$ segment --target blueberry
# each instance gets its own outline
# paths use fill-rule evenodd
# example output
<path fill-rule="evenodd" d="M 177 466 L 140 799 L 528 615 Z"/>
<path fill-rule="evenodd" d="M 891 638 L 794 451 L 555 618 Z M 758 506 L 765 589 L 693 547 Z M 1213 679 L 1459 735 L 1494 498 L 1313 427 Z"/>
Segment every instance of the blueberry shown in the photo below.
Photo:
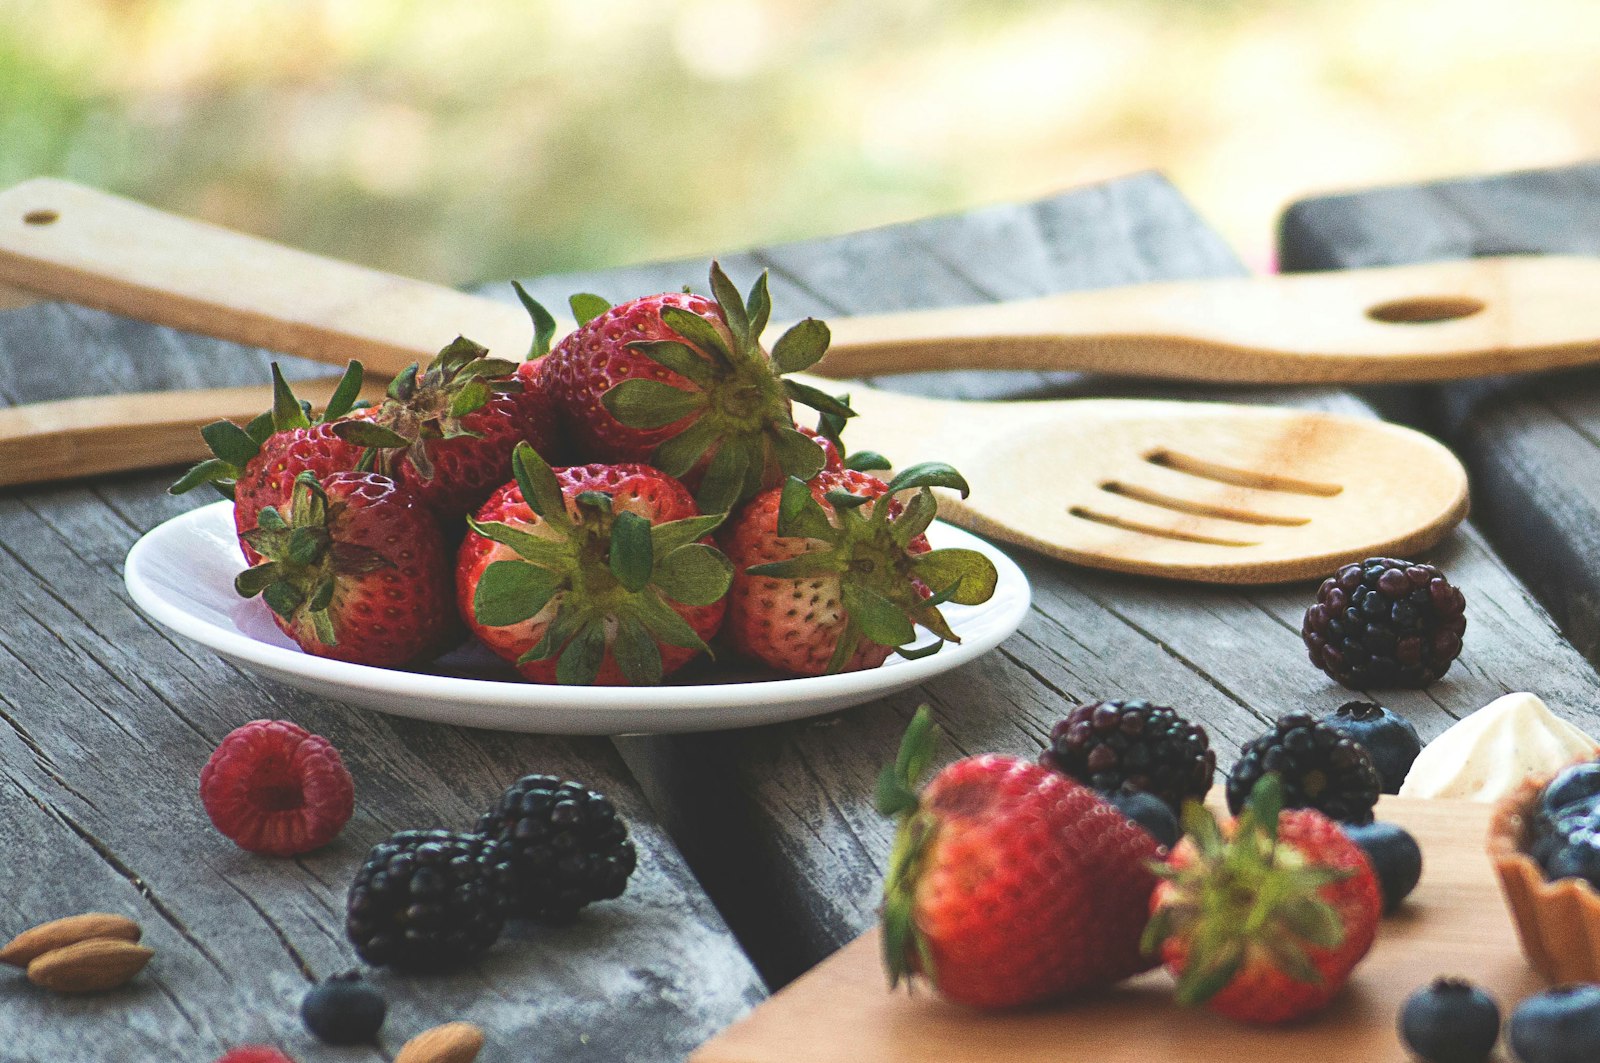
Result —
<path fill-rule="evenodd" d="M 1368 702 L 1353 701 L 1324 716 L 1323 720 L 1367 748 L 1378 774 L 1382 793 L 1396 794 L 1422 748 L 1418 733 L 1410 722 L 1387 709 Z"/>
<path fill-rule="evenodd" d="M 1517 1059 L 1524 1063 L 1593 1063 L 1600 1058 L 1600 985 L 1575 985 L 1561 987 L 1527 998 L 1517 1009 L 1510 1022 L 1509 1040 Z"/>
<path fill-rule="evenodd" d="M 333 1045 L 350 1045 L 374 1042 L 386 1016 L 386 1002 L 382 994 L 362 980 L 356 971 L 331 977 L 309 990 L 302 1001 L 301 1016 L 309 1031 L 326 1043 Z"/>
<path fill-rule="evenodd" d="M 1494 1048 L 1500 1029 L 1500 1011 L 1494 999 L 1481 989 L 1461 979 L 1440 978 L 1411 995 L 1402 1007 L 1399 1019 L 1400 1036 L 1412 1052 L 1427 1063 L 1483 1063 Z"/>
<path fill-rule="evenodd" d="M 1600 835 L 1586 831 L 1574 833 L 1562 844 L 1550 851 L 1543 862 L 1543 866 L 1549 879 L 1581 878 L 1586 880 L 1600 889 Z"/>
<path fill-rule="evenodd" d="M 1388 822 L 1377 821 L 1364 825 L 1344 825 L 1345 834 L 1362 849 L 1371 863 L 1383 894 L 1385 914 L 1392 914 L 1415 888 L 1422 873 L 1422 852 L 1414 837 L 1398 825 Z"/>
<path fill-rule="evenodd" d="M 1600 796 L 1600 761 L 1591 761 L 1566 768 L 1547 785 L 1540 798 L 1540 811 L 1553 817 L 1559 811 L 1584 803 L 1592 807 L 1595 799 Z"/>
<path fill-rule="evenodd" d="M 1178 820 L 1166 802 L 1152 794 L 1141 791 L 1120 790 L 1104 796 L 1106 801 L 1119 810 L 1125 817 L 1151 834 L 1160 844 L 1169 848 L 1174 847 L 1181 836 Z"/>

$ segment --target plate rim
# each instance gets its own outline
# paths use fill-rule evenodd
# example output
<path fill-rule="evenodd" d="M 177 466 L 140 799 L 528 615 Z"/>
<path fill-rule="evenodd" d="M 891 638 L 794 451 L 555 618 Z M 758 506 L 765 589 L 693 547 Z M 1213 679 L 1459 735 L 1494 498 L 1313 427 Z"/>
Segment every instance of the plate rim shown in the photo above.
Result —
<path fill-rule="evenodd" d="M 766 690 L 771 696 L 755 699 L 766 707 L 850 697 L 859 705 L 962 666 L 986 654 L 1017 631 L 1031 606 L 1032 589 L 1025 573 L 1003 550 L 967 531 L 942 521 L 940 536 L 953 533 L 978 545 L 1001 571 L 999 586 L 1010 588 L 1007 599 L 996 605 L 1001 619 L 991 630 L 954 648 L 955 662 L 947 651 L 917 660 L 902 660 L 892 666 L 827 676 L 783 678 L 751 682 L 633 687 L 583 687 L 583 708 L 572 703 L 575 688 L 536 683 L 437 675 L 330 660 L 266 642 L 200 617 L 173 604 L 150 580 L 149 555 L 170 535 L 213 521 L 233 503 L 222 499 L 171 517 L 142 534 L 124 559 L 124 584 L 133 603 L 152 621 L 244 667 L 264 670 L 277 682 L 276 673 L 292 674 L 323 685 L 362 692 L 536 711 L 571 713 L 591 707 L 609 717 L 656 713 L 691 704 L 697 711 L 734 711 L 751 703 L 751 690 Z M 757 725 L 735 718 L 699 730 Z M 624 732 L 607 726 L 590 732 L 548 731 L 542 733 L 619 734 Z M 794 718 L 840 710 L 838 705 L 795 714 Z M 666 733 L 668 729 L 645 726 L 643 732 Z M 485 726 L 462 720 L 460 726 Z"/>

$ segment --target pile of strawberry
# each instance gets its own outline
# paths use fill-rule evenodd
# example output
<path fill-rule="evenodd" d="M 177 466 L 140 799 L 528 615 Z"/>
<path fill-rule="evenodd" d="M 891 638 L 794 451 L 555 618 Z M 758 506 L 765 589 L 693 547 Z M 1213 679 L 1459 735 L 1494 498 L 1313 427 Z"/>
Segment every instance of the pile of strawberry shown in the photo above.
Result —
<path fill-rule="evenodd" d="M 572 297 L 578 328 L 550 349 L 556 328 L 553 316 L 517 286 L 536 335 L 527 361 L 505 360 L 463 337 L 395 379 L 378 405 L 358 404 L 362 366 L 354 361 L 325 410 L 315 419 L 274 367 L 275 405 L 245 427 L 219 420 L 202 432 L 214 454 L 173 486 L 175 494 L 211 482 L 235 502 L 235 523 L 249 567 L 235 581 L 240 595 L 263 597 L 279 627 L 309 654 L 383 667 L 417 664 L 458 644 L 464 627 L 533 682 L 653 685 L 710 649 L 714 640 L 785 674 L 812 675 L 877 667 L 892 653 L 921 657 L 958 638 L 939 611 L 942 603 L 979 604 L 993 595 L 997 572 L 980 552 L 931 548 L 923 534 L 938 512 L 933 486 L 968 491 L 960 474 L 940 462 L 911 465 L 886 482 L 870 473 L 889 464 L 871 451 L 847 457 L 838 434 L 852 413 L 847 401 L 785 376 L 819 362 L 830 340 L 826 324 L 809 318 L 787 330 L 767 352 L 759 342 L 772 309 L 764 273 L 745 299 L 713 262 L 709 298 L 684 292 L 646 296 L 613 307 L 593 294 Z M 796 426 L 795 402 L 820 413 L 817 430 Z M 915 647 L 917 624 L 936 636 L 931 645 Z"/>

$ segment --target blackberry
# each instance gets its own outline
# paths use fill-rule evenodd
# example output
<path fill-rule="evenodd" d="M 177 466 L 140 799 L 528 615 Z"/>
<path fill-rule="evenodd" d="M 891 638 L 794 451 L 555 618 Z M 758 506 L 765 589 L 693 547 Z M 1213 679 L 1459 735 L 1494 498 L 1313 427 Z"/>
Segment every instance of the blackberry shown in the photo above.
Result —
<path fill-rule="evenodd" d="M 1140 700 L 1093 702 L 1079 705 L 1054 727 L 1040 764 L 1068 775 L 1105 794 L 1120 790 L 1146 792 L 1158 797 L 1177 813 L 1186 798 L 1203 798 L 1212 784 L 1216 761 L 1206 730 L 1180 716 L 1174 709 Z"/>
<path fill-rule="evenodd" d="M 1374 558 L 1345 566 L 1320 586 L 1315 603 L 1305 613 L 1301 632 L 1312 663 L 1343 685 L 1353 689 L 1420 688 L 1442 677 L 1461 650 L 1466 621 L 1464 597 L 1435 566 L 1388 558 Z"/>
<path fill-rule="evenodd" d="M 460 963 L 488 949 L 501 934 L 507 914 L 511 879 L 510 854 L 500 844 L 477 835 L 435 830 L 401 830 L 373 848 L 359 869 L 348 895 L 346 930 L 359 955 L 370 964 L 416 968 Z"/>
<path fill-rule="evenodd" d="M 1242 746 L 1242 754 L 1229 777 L 1226 790 L 1230 811 L 1238 815 L 1256 784 L 1265 773 L 1277 773 L 1282 781 L 1285 807 L 1311 807 L 1339 822 L 1360 824 L 1371 823 L 1380 788 L 1377 772 L 1365 748 L 1327 722 L 1319 721 L 1309 713 L 1296 711 L 1280 716 L 1273 730 Z"/>
<path fill-rule="evenodd" d="M 508 787 L 494 807 L 480 818 L 476 832 L 503 844 L 512 868 L 511 900 L 517 913 L 555 922 L 568 920 L 589 903 L 621 896 L 636 865 L 636 854 L 624 823 L 609 799 L 579 783 L 537 774 L 524 776 Z"/>

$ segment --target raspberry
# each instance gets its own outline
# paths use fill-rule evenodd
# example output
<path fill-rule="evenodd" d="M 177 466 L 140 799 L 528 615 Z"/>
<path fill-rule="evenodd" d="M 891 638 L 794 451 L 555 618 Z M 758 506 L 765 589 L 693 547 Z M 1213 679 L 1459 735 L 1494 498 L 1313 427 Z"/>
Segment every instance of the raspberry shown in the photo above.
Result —
<path fill-rule="evenodd" d="M 338 834 L 353 812 L 353 782 L 336 749 L 325 739 L 287 721 L 256 720 L 232 731 L 213 753 L 201 773 L 199 793 L 214 827 L 245 850 L 269 855 L 286 856 L 308 852 L 328 843 Z"/>
<path fill-rule="evenodd" d="M 295 1063 L 292 1059 L 276 1049 L 268 1046 L 244 1046 L 229 1050 L 214 1063 Z"/>

